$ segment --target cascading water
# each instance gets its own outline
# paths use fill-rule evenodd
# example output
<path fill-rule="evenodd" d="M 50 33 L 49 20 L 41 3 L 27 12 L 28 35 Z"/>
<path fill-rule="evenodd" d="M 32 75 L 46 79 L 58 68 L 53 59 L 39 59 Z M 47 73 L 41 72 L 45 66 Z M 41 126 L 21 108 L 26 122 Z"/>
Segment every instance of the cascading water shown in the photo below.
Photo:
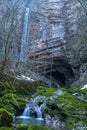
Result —
<path fill-rule="evenodd" d="M 33 102 L 28 102 L 30 103 L 27 103 L 22 115 L 21 116 L 17 116 L 16 119 L 16 123 L 21 124 L 19 123 L 24 124 L 29 124 L 27 125 L 32 124 L 44 125 L 44 121 L 42 115 L 42 110 L 44 107 L 44 103 L 39 106 L 39 105 Z"/>
<path fill-rule="evenodd" d="M 40 106 L 34 102 L 29 102 L 31 103 L 27 103 L 25 108 L 21 116 L 17 116 L 17 118 L 33 118 L 33 117 L 40 120 L 43 120 L 42 113 L 42 111 L 45 107 L 46 106 L 45 103 L 41 104 Z"/>
<path fill-rule="evenodd" d="M 42 120 L 43 120 L 42 113 L 42 108 L 43 110 L 46 106 L 46 104 L 44 103 L 42 104 L 41 105 L 36 107 L 37 119 Z"/>
<path fill-rule="evenodd" d="M 27 41 L 28 27 L 28 18 L 30 10 L 28 6 L 25 11 L 24 21 L 23 28 L 22 38 L 21 43 L 21 48 L 20 57 L 20 61 L 24 62 L 25 60 L 26 53 Z"/>
<path fill-rule="evenodd" d="M 22 115 L 22 116 L 26 116 L 30 117 L 30 109 L 29 104 L 26 104 L 26 106 Z"/>
<path fill-rule="evenodd" d="M 37 114 L 37 119 L 44 119 L 42 117 L 42 113 L 41 108 L 42 107 L 36 106 L 35 110 Z"/>

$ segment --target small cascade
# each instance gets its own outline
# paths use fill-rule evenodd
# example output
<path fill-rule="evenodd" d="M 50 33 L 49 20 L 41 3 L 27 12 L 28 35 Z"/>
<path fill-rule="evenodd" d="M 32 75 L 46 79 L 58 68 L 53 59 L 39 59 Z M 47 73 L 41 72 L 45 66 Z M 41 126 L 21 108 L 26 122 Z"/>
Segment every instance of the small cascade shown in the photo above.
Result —
<path fill-rule="evenodd" d="M 38 106 L 36 107 L 37 119 L 42 119 L 42 114 L 41 107 Z"/>
<path fill-rule="evenodd" d="M 42 108 L 43 110 L 46 106 L 46 104 L 44 103 L 39 106 L 37 106 L 37 112 L 36 110 L 37 114 L 37 119 L 39 119 L 43 120 L 42 113 Z"/>
<path fill-rule="evenodd" d="M 26 106 L 22 115 L 22 116 L 26 116 L 30 117 L 30 109 L 29 104 L 26 104 Z"/>
<path fill-rule="evenodd" d="M 22 120 L 24 122 L 25 121 L 31 123 L 35 123 L 36 122 L 40 124 L 44 123 L 43 115 L 42 112 L 43 110 L 46 106 L 46 104 L 42 102 L 40 102 L 42 98 L 43 99 L 44 99 L 44 96 L 43 98 L 41 96 L 37 96 L 37 97 L 33 99 L 32 97 L 31 100 L 28 102 L 27 102 L 24 110 L 21 116 L 16 116 L 16 118 L 20 123 L 20 118 L 22 123 Z"/>
<path fill-rule="evenodd" d="M 23 30 L 21 42 L 21 48 L 20 57 L 20 61 L 24 62 L 25 61 L 26 51 L 27 45 L 27 41 L 28 27 L 28 18 L 30 10 L 28 6 L 25 11 L 24 22 L 23 26 Z"/>

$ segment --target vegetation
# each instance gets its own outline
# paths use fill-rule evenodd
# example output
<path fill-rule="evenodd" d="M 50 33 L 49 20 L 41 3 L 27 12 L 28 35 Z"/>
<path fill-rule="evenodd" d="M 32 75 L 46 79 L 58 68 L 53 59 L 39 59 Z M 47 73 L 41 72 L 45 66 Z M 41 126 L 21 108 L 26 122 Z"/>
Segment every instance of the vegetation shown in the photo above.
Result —
<path fill-rule="evenodd" d="M 33 125 L 20 124 L 17 125 L 17 130 L 51 130 L 48 128 L 43 126 Z M 12 127 L 0 127 L 0 130 L 12 130 Z"/>
<path fill-rule="evenodd" d="M 25 104 L 28 99 L 29 101 L 29 99 L 35 91 L 38 85 L 38 82 L 31 82 L 23 80 L 19 80 L 15 78 L 16 77 L 10 75 L 10 76 L 4 73 L 5 72 L 0 72 L 0 108 L 4 109 L 12 114 L 16 114 L 15 115 L 19 112 L 21 113 L 24 109 Z"/>
<path fill-rule="evenodd" d="M 39 95 L 48 97 L 52 95 L 53 93 L 54 92 L 58 89 L 56 88 L 50 88 L 42 86 L 38 86 L 37 88 L 36 95 Z"/>
<path fill-rule="evenodd" d="M 74 88 L 72 88 L 67 91 L 71 94 L 76 93 L 82 94 L 86 97 L 84 98 L 87 98 L 87 89 Z"/>
<path fill-rule="evenodd" d="M 24 9 L 29 6 L 22 0 L 1 0 L 0 3 L 0 130 L 11 130 L 13 126 L 13 115 L 16 115 L 24 110 L 25 103 L 32 97 L 41 96 L 45 96 L 46 102 L 46 107 L 43 113 L 45 117 L 45 114 L 49 114 L 51 117 L 58 116 L 60 120 L 65 122 L 66 126 L 69 130 L 73 129 L 77 130 L 83 128 L 87 128 L 87 89 L 82 90 L 82 89 L 74 87 L 66 88 L 61 88 L 65 93 L 58 95 L 57 94 L 55 98 L 55 93 L 58 88 L 52 88 L 41 86 L 39 86 L 39 81 L 30 82 L 22 79 L 17 79 L 16 75 L 9 73 L 11 68 L 16 68 L 18 67 L 20 51 L 20 46 L 23 27 L 23 21 L 24 13 Z M 56 53 L 52 53 L 59 51 L 59 61 L 61 61 L 60 58 L 64 59 L 64 61 L 69 62 L 72 66 L 73 70 L 77 72 L 74 73 L 80 72 L 76 76 L 77 80 L 84 72 L 83 79 L 85 75 L 86 84 L 87 82 L 87 75 L 86 71 L 87 67 L 87 46 L 86 48 L 87 40 L 87 4 L 86 0 L 78 0 L 73 2 L 69 0 L 65 1 L 61 11 L 56 11 L 56 2 L 54 7 L 55 9 L 51 9 L 52 1 L 49 5 L 47 0 L 32 1 L 36 4 L 34 7 L 35 10 L 30 11 L 32 16 L 28 17 L 31 22 L 28 25 L 29 29 L 26 29 L 29 34 L 26 40 L 29 44 L 28 46 L 31 50 L 35 49 L 36 42 L 38 46 L 37 49 L 42 48 L 45 44 L 43 53 L 41 55 L 45 54 L 41 60 L 47 62 L 43 63 L 45 67 L 41 70 L 44 70 L 43 74 L 48 77 L 52 78 L 52 73 L 56 77 L 54 80 L 56 83 L 57 78 L 59 78 L 59 82 L 64 82 L 64 84 L 67 82 L 69 77 L 71 81 L 72 76 L 68 72 L 69 67 L 68 64 L 65 67 L 62 60 L 63 67 L 59 62 L 57 68 L 56 57 Z M 37 58 L 35 59 L 35 55 L 31 56 L 31 61 L 28 62 L 28 59 L 26 59 L 27 63 L 25 65 L 24 70 L 22 65 L 20 65 L 20 71 L 24 71 L 27 67 L 27 74 L 29 69 L 35 69 L 35 73 L 39 74 L 38 64 L 40 64 L 40 69 L 43 68 L 41 64 L 38 59 L 40 59 L 39 55 L 37 50 Z M 43 126 L 32 125 L 18 124 L 17 126 L 17 130 L 48 130 L 50 129 Z M 55 66 L 58 73 L 58 77 L 53 70 L 53 66 Z M 51 72 L 49 72 L 49 66 L 46 65 L 51 63 Z M 52 51 L 50 45 L 56 43 Z M 41 98 L 41 102 L 38 101 L 38 105 L 41 105 L 43 102 Z M 61 34 L 57 34 L 58 30 L 64 37 L 58 36 Z M 28 52 L 26 50 L 26 58 L 29 54 L 30 49 Z M 82 99 L 78 98 L 81 94 L 84 98 Z M 56 46 L 60 48 L 56 51 Z M 63 33 L 61 30 L 61 28 L 65 31 Z M 79 81 L 76 81 L 78 85 L 79 87 Z M 56 14 L 54 16 L 54 11 L 55 10 Z M 46 1 L 47 6 L 44 5 Z M 59 12 L 61 17 L 59 19 Z M 67 45 L 64 43 L 71 43 Z M 47 55 L 48 59 L 44 57 Z M 78 1 L 79 3 L 81 5 L 78 5 Z M 59 22 L 63 21 L 64 23 Z M 77 20 L 75 19 L 77 16 Z M 37 64 L 37 66 L 33 65 Z M 57 25 L 61 25 L 60 29 L 60 26 Z M 49 53 L 48 49 L 50 50 Z M 15 71 L 20 74 L 19 72 Z M 50 15 L 49 12 L 47 12 L 50 11 Z M 52 60 L 51 56 L 52 54 Z M 54 63 L 55 60 L 55 65 Z M 58 46 L 57 45 L 58 42 Z"/>
<path fill-rule="evenodd" d="M 12 120 L 13 122 L 12 114 L 6 110 L 2 108 L 0 108 L 0 126 L 9 126 L 7 127 L 12 126 Z"/>
<path fill-rule="evenodd" d="M 47 113 L 52 116 L 57 115 L 60 119 L 62 121 L 66 122 L 66 127 L 70 130 L 75 127 L 78 129 L 77 127 L 80 127 L 81 124 L 81 127 L 85 127 L 86 126 L 87 128 L 87 103 L 85 101 L 78 99 L 78 98 L 67 91 L 67 93 L 63 94 L 62 94 L 57 98 L 53 101 L 52 101 L 48 99 L 47 106 L 47 107 L 44 112 Z M 85 90 L 78 89 L 80 93 L 81 92 L 85 92 L 85 94 L 87 94 Z M 72 90 L 74 91 L 68 90 L 71 92 L 78 92 L 74 90 Z"/>
<path fill-rule="evenodd" d="M 0 78 L 0 97 L 1 95 L 0 102 L 0 126 L 7 126 L 5 128 L 10 130 L 10 125 L 12 128 L 12 120 L 13 122 L 12 116 L 13 114 L 17 114 L 18 111 L 23 111 L 26 101 L 34 94 L 34 96 L 45 96 L 47 99 L 47 106 L 43 113 L 47 114 L 46 113 L 52 116 L 53 116 L 57 115 L 62 121 L 66 122 L 66 125 L 69 130 L 75 127 L 75 128 L 79 127 L 79 124 L 83 126 L 87 126 L 87 107 L 87 103 L 84 101 L 79 99 L 74 95 L 73 95 L 74 93 L 83 94 L 86 99 L 87 97 L 87 89 L 81 90 L 83 89 L 77 88 L 77 89 L 73 87 L 69 89 L 62 88 L 60 89 L 66 93 L 62 94 L 55 99 L 53 100 L 50 99 L 50 96 L 55 95 L 54 92 L 57 91 L 58 88 L 49 88 L 42 86 L 38 86 L 38 82 L 29 83 L 28 81 L 16 79 L 14 84 L 13 86 L 14 77 L 9 77 L 4 73 L 0 73 L 1 77 Z M 31 125 L 33 126 L 21 125 L 21 124 L 17 126 L 18 130 L 34 130 L 35 129 L 40 130 L 38 129 L 48 130 L 48 128 L 45 128 L 41 126 Z M 72 119 L 73 121 L 75 123 L 72 123 Z M 0 128 L 2 130 L 3 128 L 3 127 Z M 10 81 L 11 79 L 11 83 Z"/>
<path fill-rule="evenodd" d="M 20 124 L 17 126 L 17 130 L 50 130 L 50 129 L 43 126 L 33 125 L 31 125 L 27 126 L 29 125 Z"/>
<path fill-rule="evenodd" d="M 0 127 L 0 130 L 12 130 L 12 128 L 8 127 Z"/>
<path fill-rule="evenodd" d="M 70 117 L 66 119 L 66 126 L 68 129 L 69 130 L 73 129 L 78 130 L 82 129 L 86 130 L 87 128 L 87 120 L 85 119 L 81 119 L 77 117 L 75 118 Z"/>

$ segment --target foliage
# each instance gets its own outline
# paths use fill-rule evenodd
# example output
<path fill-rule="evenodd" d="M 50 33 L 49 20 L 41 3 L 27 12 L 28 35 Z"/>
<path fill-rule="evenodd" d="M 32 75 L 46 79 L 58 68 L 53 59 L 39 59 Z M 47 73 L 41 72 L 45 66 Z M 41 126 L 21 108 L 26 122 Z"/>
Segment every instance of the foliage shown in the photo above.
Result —
<path fill-rule="evenodd" d="M 0 130 L 12 130 L 12 128 L 8 127 L 0 127 Z"/>
<path fill-rule="evenodd" d="M 43 126 L 33 125 L 32 125 L 28 127 L 28 130 L 50 130 L 50 129 Z"/>
<path fill-rule="evenodd" d="M 26 101 L 28 101 L 34 92 L 35 92 L 38 85 L 38 81 L 32 82 L 30 82 L 28 81 L 15 78 L 13 75 L 8 75 L 3 72 L 0 72 L 0 107 L 1 107 L 12 113 L 16 114 L 14 115 L 18 114 L 19 110 L 21 114 L 21 112 L 25 109 L 24 108 Z"/>
<path fill-rule="evenodd" d="M 86 99 L 87 97 L 87 89 L 74 88 L 69 89 L 68 91 L 70 94 L 77 93 L 83 94 L 85 97 Z"/>
<path fill-rule="evenodd" d="M 12 125 L 13 117 L 12 119 L 12 114 L 6 110 L 2 108 L 0 108 L 0 126 L 8 126 L 8 127 Z"/>
<path fill-rule="evenodd" d="M 28 125 L 24 124 L 18 124 L 17 126 L 17 130 L 28 130 Z"/>
<path fill-rule="evenodd" d="M 62 94 L 59 98 L 55 100 L 55 106 L 57 103 L 57 107 L 61 109 L 62 112 L 68 116 L 75 117 L 80 117 L 81 115 L 81 118 L 86 118 L 87 112 L 86 113 L 87 107 L 87 105 L 84 101 L 80 100 L 74 96 L 70 94 Z"/>
<path fill-rule="evenodd" d="M 49 88 L 42 86 L 38 86 L 37 89 L 36 95 L 37 93 L 37 95 L 46 96 L 47 97 L 52 95 L 53 93 L 54 92 L 58 89 L 56 88 Z"/>
<path fill-rule="evenodd" d="M 68 117 L 66 120 L 66 125 L 68 129 L 69 130 L 73 129 L 78 130 L 84 129 L 85 130 L 87 129 L 87 120 L 83 119 L 76 118 Z"/>
<path fill-rule="evenodd" d="M 18 80 L 20 79 L 15 79 L 15 82 L 16 94 L 23 95 L 31 97 L 32 94 L 34 94 L 37 88 L 39 81 L 29 82 L 31 81 L 21 80 L 22 79 Z"/>
<path fill-rule="evenodd" d="M 28 125 L 22 124 L 18 124 L 17 126 L 17 130 L 50 130 L 50 129 L 43 126 L 33 125 Z"/>
<path fill-rule="evenodd" d="M 47 107 L 44 111 L 44 113 L 50 114 L 52 116 L 57 115 L 60 119 L 61 120 L 67 123 L 66 124 L 66 125 L 69 130 L 70 130 L 75 127 L 77 128 L 75 129 L 79 129 L 77 127 L 81 126 L 78 124 L 81 124 L 83 128 L 84 127 L 86 126 L 87 128 L 87 104 L 86 102 L 81 100 L 76 97 L 77 96 L 72 95 L 73 92 L 78 92 L 74 90 L 71 91 L 70 89 L 69 91 L 66 92 L 68 93 L 62 94 L 57 98 L 53 101 L 48 99 L 47 104 L 46 103 Z M 82 92 L 87 94 L 85 90 L 78 89 L 79 92 Z"/>
<path fill-rule="evenodd" d="M 12 83 L 10 76 L 1 71 L 0 72 L 0 87 L 1 91 L 3 91 L 7 93 L 8 92 L 15 92 L 15 88 Z"/>
<path fill-rule="evenodd" d="M 25 102 L 24 97 L 23 99 L 21 95 L 21 97 L 17 95 L 12 93 L 7 93 L 9 94 L 5 94 L 1 99 L 0 102 L 0 106 L 4 108 L 10 112 L 15 113 L 16 113 L 17 110 L 23 109 L 26 101 Z M 16 108 L 16 109 L 15 110 L 15 108 Z"/>

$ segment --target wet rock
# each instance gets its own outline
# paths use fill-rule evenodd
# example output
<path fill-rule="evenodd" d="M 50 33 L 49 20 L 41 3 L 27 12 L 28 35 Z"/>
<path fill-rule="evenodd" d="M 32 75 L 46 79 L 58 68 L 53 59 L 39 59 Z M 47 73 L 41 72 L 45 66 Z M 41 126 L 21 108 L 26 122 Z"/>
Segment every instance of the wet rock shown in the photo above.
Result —
<path fill-rule="evenodd" d="M 48 114 L 46 114 L 45 117 L 46 126 L 50 127 L 52 129 L 56 130 L 61 128 L 62 130 L 65 126 L 65 123 L 61 121 L 60 120 L 57 116 L 52 117 Z"/>

